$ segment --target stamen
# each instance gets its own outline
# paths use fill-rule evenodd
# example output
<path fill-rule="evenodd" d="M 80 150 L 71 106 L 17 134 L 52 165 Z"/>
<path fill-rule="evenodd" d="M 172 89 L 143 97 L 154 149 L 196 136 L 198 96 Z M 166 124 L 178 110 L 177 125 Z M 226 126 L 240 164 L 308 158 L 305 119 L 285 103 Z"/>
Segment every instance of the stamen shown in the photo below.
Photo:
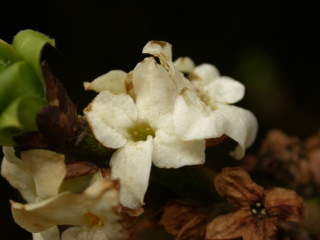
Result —
<path fill-rule="evenodd" d="M 265 208 L 261 210 L 260 213 L 262 215 L 267 215 L 267 212 Z"/>
<path fill-rule="evenodd" d="M 133 141 L 145 141 L 150 134 L 153 138 L 155 135 L 154 129 L 149 125 L 149 124 L 145 122 L 140 122 L 142 123 L 138 123 L 132 127 L 128 128 L 128 130 L 127 130 Z"/>
<path fill-rule="evenodd" d="M 252 210 L 251 208 L 251 212 L 256 215 L 257 213 L 258 215 L 258 211 L 257 210 L 253 208 Z"/>
<path fill-rule="evenodd" d="M 255 204 L 251 206 L 251 211 L 253 215 L 255 215 L 260 218 L 266 217 L 268 215 L 267 211 L 262 202 L 256 202 Z"/>

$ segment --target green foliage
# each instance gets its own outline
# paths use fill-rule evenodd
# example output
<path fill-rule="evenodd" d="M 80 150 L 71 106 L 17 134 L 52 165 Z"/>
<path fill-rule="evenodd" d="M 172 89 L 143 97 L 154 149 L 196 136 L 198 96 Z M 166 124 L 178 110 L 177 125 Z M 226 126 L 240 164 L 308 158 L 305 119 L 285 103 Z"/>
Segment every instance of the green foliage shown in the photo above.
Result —
<path fill-rule="evenodd" d="M 45 90 L 40 61 L 42 48 L 47 44 L 54 46 L 54 41 L 41 33 L 30 30 L 25 30 L 19 32 L 15 37 L 11 45 L 0 39 L 0 145 L 14 145 L 13 137 L 20 133 L 37 129 L 35 120 L 37 114 L 46 103 L 45 96 Z"/>

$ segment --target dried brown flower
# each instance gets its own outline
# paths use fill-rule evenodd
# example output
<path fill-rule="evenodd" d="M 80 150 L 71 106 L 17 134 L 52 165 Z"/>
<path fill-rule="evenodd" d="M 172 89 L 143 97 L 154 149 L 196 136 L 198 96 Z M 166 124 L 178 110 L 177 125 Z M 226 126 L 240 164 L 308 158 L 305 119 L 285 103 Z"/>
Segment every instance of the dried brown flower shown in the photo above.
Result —
<path fill-rule="evenodd" d="M 277 180 L 282 182 L 286 184 L 291 184 L 296 185 L 306 184 L 310 182 L 312 178 L 312 173 L 309 164 L 309 162 L 305 155 L 304 146 L 302 142 L 296 137 L 288 136 L 283 132 L 279 130 L 272 130 L 268 132 L 268 133 L 262 144 L 258 158 L 259 158 L 259 166 L 260 170 L 269 174 L 273 176 Z"/>
<path fill-rule="evenodd" d="M 200 240 L 204 239 L 206 222 L 206 216 L 198 211 L 195 207 L 180 201 L 176 201 L 168 204 L 164 207 L 163 212 L 160 223 L 169 234 L 175 235 L 177 240 Z"/>
<path fill-rule="evenodd" d="M 313 175 L 313 179 L 314 183 L 318 186 L 320 186 L 320 149 L 318 149 L 313 151 L 308 154 L 308 158 L 310 166 L 311 171 Z"/>
<path fill-rule="evenodd" d="M 304 144 L 305 146 L 306 152 L 310 152 L 317 149 L 320 149 L 320 134 L 319 132 L 311 136 L 306 139 Z"/>
<path fill-rule="evenodd" d="M 282 221 L 294 222 L 298 222 L 302 219 L 303 205 L 303 200 L 294 191 L 281 188 L 275 188 L 270 190 L 266 190 L 262 187 L 253 182 L 248 173 L 241 168 L 225 168 L 221 173 L 216 176 L 214 183 L 218 193 L 232 203 L 239 207 L 238 211 L 217 217 L 208 224 L 206 232 L 206 239 L 210 240 L 223 239 L 236 239 L 241 237 L 245 240 L 265 240 L 274 239 L 277 229 L 278 223 Z"/>
<path fill-rule="evenodd" d="M 310 167 L 310 169 L 313 175 L 313 180 L 315 184 L 319 187 L 320 185 L 320 134 L 315 134 L 307 139 L 305 142 L 305 149 L 306 153 L 305 153 L 308 159 Z"/>

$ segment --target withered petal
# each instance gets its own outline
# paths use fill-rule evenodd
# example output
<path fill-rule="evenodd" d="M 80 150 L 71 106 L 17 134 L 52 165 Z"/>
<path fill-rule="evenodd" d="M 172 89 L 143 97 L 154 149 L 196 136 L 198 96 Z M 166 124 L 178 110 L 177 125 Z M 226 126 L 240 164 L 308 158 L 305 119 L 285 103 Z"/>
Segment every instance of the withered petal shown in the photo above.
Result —
<path fill-rule="evenodd" d="M 303 207 L 304 203 L 303 200 L 295 191 L 282 188 L 276 188 L 266 191 L 265 202 L 264 200 L 264 205 L 267 210 L 269 215 L 276 217 L 279 219 L 286 221 L 298 222 L 302 220 L 303 214 Z"/>
<path fill-rule="evenodd" d="M 164 227 L 165 231 L 169 233 L 174 235 L 178 235 L 180 231 L 190 220 L 194 218 L 195 214 L 194 209 L 192 206 L 178 202 L 173 202 L 166 205 L 163 210 L 163 213 L 160 220 L 160 224 Z"/>
<path fill-rule="evenodd" d="M 46 95 L 49 105 L 42 109 L 42 111 L 38 114 L 37 119 L 37 124 L 41 133 L 47 138 L 49 143 L 54 146 L 59 148 L 64 147 L 74 141 L 80 127 L 76 107 L 68 95 L 63 85 L 56 76 L 55 76 L 48 63 L 44 61 L 42 64 L 42 70 L 46 85 Z"/>
<path fill-rule="evenodd" d="M 55 75 L 47 62 L 43 61 L 42 64 L 42 70 L 46 85 L 46 94 L 48 102 L 50 106 L 58 106 L 61 110 L 63 112 L 67 114 L 71 118 L 77 117 L 77 113 L 76 108 L 74 104 L 68 95 L 66 90 L 63 85 L 60 81 Z"/>
<path fill-rule="evenodd" d="M 90 175 L 96 173 L 99 169 L 95 164 L 88 162 L 81 161 L 77 161 L 77 162 L 68 163 L 66 166 L 67 170 L 67 173 L 65 177 L 66 178 L 80 177 L 81 176 Z"/>
<path fill-rule="evenodd" d="M 57 107 L 53 106 L 46 106 L 38 113 L 37 120 L 37 124 L 41 133 L 42 133 L 51 145 L 56 146 L 64 146 L 70 139 L 74 137 L 73 126 L 71 122 L 69 122 L 68 116 L 64 113 Z"/>
<path fill-rule="evenodd" d="M 17 149 L 20 151 L 25 151 L 31 149 L 47 149 L 49 148 L 49 144 L 47 140 L 44 136 L 44 135 L 39 132 L 37 132 L 33 131 L 35 132 L 30 132 L 24 133 L 20 135 L 15 136 L 14 139 L 17 144 Z"/>
<path fill-rule="evenodd" d="M 250 176 L 246 171 L 241 168 L 237 167 L 231 168 L 224 168 L 221 173 L 216 176 L 214 182 L 215 187 L 220 196 L 237 205 L 238 206 L 247 206 L 262 200 L 264 196 L 264 189 L 260 186 L 253 182 Z"/>
<path fill-rule="evenodd" d="M 206 239 L 208 240 L 231 239 L 239 238 L 243 236 L 243 232 L 247 230 L 247 225 L 250 224 L 252 216 L 251 215 L 250 211 L 246 210 L 238 210 L 236 212 L 220 216 L 219 216 L 212 221 L 207 225 L 206 234 Z"/>
<path fill-rule="evenodd" d="M 206 216 L 202 215 L 198 214 L 200 215 L 194 217 L 183 226 L 176 238 L 176 240 L 203 240 L 204 238 L 206 227 Z"/>
<path fill-rule="evenodd" d="M 243 234 L 242 236 L 243 240 L 275 240 L 275 236 L 277 231 L 277 227 L 275 224 L 275 219 L 271 218 L 265 218 L 267 219 L 259 220 L 254 220 L 243 229 Z"/>
<path fill-rule="evenodd" d="M 222 137 L 214 138 L 206 139 L 206 147 L 212 147 L 218 145 L 222 143 L 228 139 L 228 136 L 224 135 L 220 136 Z"/>
<path fill-rule="evenodd" d="M 136 209 L 132 209 L 122 206 L 121 208 L 121 212 L 126 214 L 131 217 L 137 217 L 143 214 L 144 212 L 144 208 L 141 207 Z"/>

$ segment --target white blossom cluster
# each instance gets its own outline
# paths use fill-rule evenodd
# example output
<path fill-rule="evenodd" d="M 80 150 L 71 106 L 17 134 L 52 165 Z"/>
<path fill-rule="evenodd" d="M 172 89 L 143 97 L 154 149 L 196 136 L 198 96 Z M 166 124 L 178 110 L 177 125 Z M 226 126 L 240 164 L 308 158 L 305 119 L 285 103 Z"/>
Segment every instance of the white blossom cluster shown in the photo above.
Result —
<path fill-rule="evenodd" d="M 168 42 L 149 41 L 143 49 L 143 53 L 153 55 L 140 62 L 129 74 L 119 70 L 111 71 L 89 83 L 85 83 L 85 88 L 99 93 L 93 101 L 85 110 L 85 115 L 95 136 L 105 147 L 118 149 L 113 155 L 110 163 L 113 178 L 119 178 L 121 183 L 120 198 L 121 204 L 131 208 L 137 208 L 143 204 L 144 195 L 147 189 L 151 167 L 151 163 L 160 168 L 179 168 L 184 166 L 202 164 L 205 160 L 205 139 L 216 138 L 226 135 L 235 140 L 239 144 L 232 154 L 235 158 L 240 159 L 244 156 L 245 149 L 251 145 L 256 137 L 257 123 L 255 116 L 247 110 L 231 105 L 242 99 L 244 95 L 244 86 L 239 82 L 219 74 L 218 70 L 212 65 L 206 63 L 196 67 L 190 58 L 179 58 L 173 63 L 171 46 Z M 190 79 L 185 78 L 183 73 L 189 74 Z M 155 60 L 159 58 L 160 64 Z"/>
<path fill-rule="evenodd" d="M 20 226 L 33 233 L 34 240 L 70 240 L 74 239 L 85 240 L 97 240 L 104 239 L 117 240 L 128 238 L 121 223 L 121 218 L 117 209 L 121 206 L 132 209 L 137 209 L 144 205 L 144 196 L 147 191 L 152 163 L 158 168 L 179 168 L 185 166 L 204 164 L 205 158 L 206 140 L 226 135 L 237 142 L 239 146 L 230 154 L 240 160 L 256 137 L 257 123 L 255 116 L 250 111 L 231 105 L 243 99 L 245 90 L 243 85 L 229 77 L 221 76 L 215 66 L 208 64 L 196 66 L 190 58 L 179 58 L 173 62 L 171 46 L 168 42 L 149 41 L 143 49 L 143 54 L 150 54 L 129 73 L 119 70 L 113 70 L 99 77 L 93 81 L 84 83 L 85 88 L 99 93 L 83 112 L 96 139 L 104 146 L 115 150 L 110 161 L 111 179 L 104 178 L 100 172 L 96 173 L 84 191 L 78 193 L 64 187 L 66 172 L 65 156 L 48 150 L 31 150 L 22 152 L 19 159 L 15 154 L 13 148 L 7 147 L 2 148 L 5 156 L 2 163 L 1 173 L 11 185 L 20 191 L 26 203 L 11 202 L 13 217 Z M 64 231 L 60 237 L 58 229 L 59 225 L 73 226 Z M 116 181 L 120 181 L 120 190 L 115 185 Z"/>

